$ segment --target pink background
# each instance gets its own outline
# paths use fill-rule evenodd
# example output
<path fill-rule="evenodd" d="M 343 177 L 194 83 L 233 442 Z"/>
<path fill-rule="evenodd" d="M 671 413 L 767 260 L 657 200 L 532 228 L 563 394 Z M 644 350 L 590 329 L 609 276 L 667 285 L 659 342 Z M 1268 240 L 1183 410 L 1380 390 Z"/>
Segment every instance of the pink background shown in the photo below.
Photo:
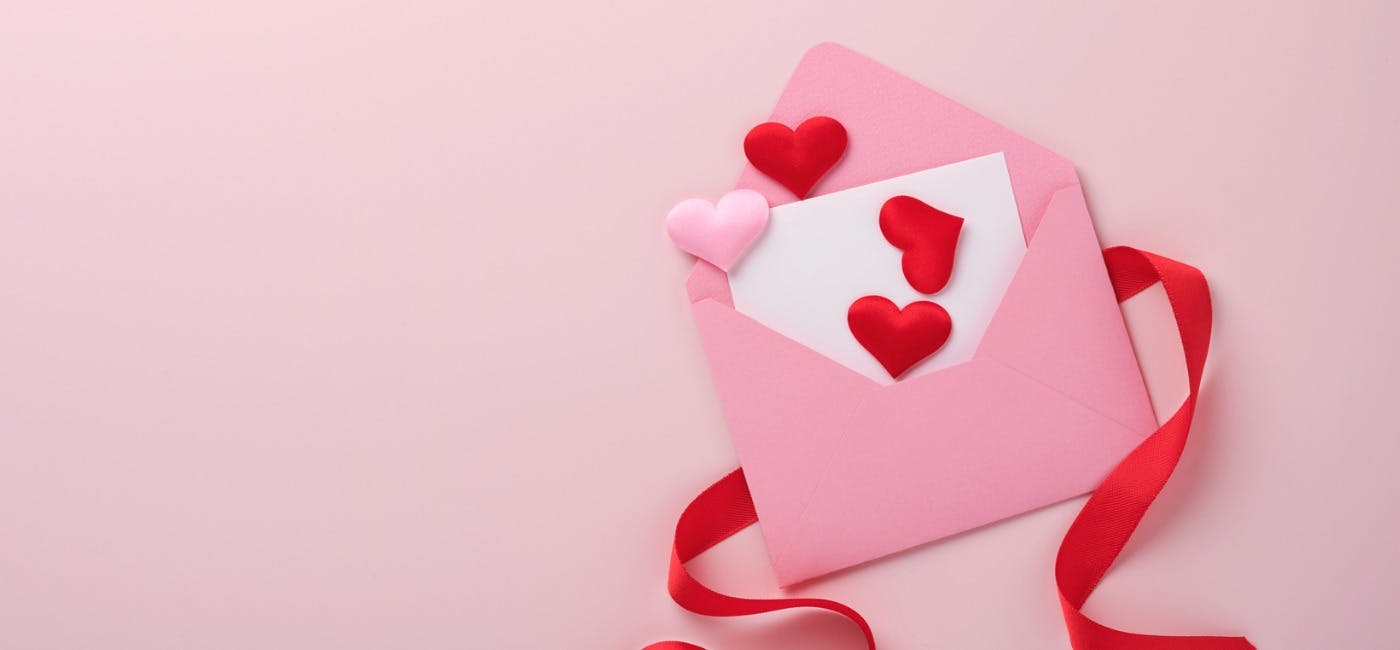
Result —
<path fill-rule="evenodd" d="M 1149 7 L 1103 0 L 1066 8 L 989 2 L 730 2 L 471 7 L 458 3 L 7 3 L 0 14 L 0 648 L 627 648 L 678 637 L 717 648 L 856 648 L 854 628 L 827 613 L 788 613 L 741 621 L 704 619 L 679 610 L 663 594 L 672 520 L 691 495 L 735 464 L 681 288 L 690 264 L 664 238 L 660 218 L 678 198 L 719 195 L 739 173 L 743 132 L 763 119 L 804 49 L 833 39 L 872 56 L 1036 139 L 1079 164 L 1105 244 L 1130 243 L 1198 264 L 1213 281 L 1219 318 L 1202 410 L 1181 469 L 1088 609 L 1106 623 L 1147 632 L 1248 633 L 1261 648 L 1400 647 L 1400 539 L 1396 369 L 1400 227 L 1393 201 L 1400 133 L 1394 2 L 1180 2 Z M 885 648 L 1066 648 L 1050 573 L 1055 547 L 1082 500 L 1075 499 L 798 589 L 847 601 L 869 616 Z M 1183 388 L 1162 303 L 1136 299 L 1128 311 L 1152 386 L 1167 408 Z M 756 529 L 697 563 L 716 586 L 751 595 L 776 593 Z"/>

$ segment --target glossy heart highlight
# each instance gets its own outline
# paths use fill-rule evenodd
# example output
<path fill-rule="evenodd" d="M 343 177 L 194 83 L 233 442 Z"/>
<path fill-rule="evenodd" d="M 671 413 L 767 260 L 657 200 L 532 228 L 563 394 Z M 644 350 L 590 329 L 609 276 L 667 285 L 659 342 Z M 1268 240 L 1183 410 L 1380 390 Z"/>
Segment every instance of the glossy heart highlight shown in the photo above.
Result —
<path fill-rule="evenodd" d="M 895 378 L 942 347 L 950 335 L 952 323 L 949 314 L 938 304 L 928 301 L 917 301 L 901 309 L 891 301 L 881 296 L 865 296 L 855 301 L 848 310 L 848 326 L 858 342 Z"/>
<path fill-rule="evenodd" d="M 753 166 L 791 191 L 800 199 L 806 197 L 818 180 L 840 160 L 847 146 L 847 134 L 843 125 L 832 117 L 818 116 L 802 122 L 795 131 L 783 124 L 775 122 L 760 124 L 749 131 L 744 142 L 745 155 Z"/>
<path fill-rule="evenodd" d="M 883 203 L 879 218 L 880 231 L 890 243 L 904 252 L 901 264 L 905 277 L 913 288 L 922 293 L 931 294 L 941 291 L 946 285 L 952 273 L 957 244 L 964 219 L 939 210 L 914 197 L 897 195 Z"/>

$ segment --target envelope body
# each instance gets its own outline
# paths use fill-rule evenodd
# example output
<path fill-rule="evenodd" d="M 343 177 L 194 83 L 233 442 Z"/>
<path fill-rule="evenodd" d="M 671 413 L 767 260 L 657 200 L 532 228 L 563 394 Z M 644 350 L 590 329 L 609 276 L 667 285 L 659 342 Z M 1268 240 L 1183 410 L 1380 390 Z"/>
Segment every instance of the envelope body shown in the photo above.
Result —
<path fill-rule="evenodd" d="M 1157 426 L 1073 165 L 1052 152 L 901 75 L 841 46 L 823 43 L 805 54 L 770 118 L 792 126 L 815 114 L 834 117 L 846 127 L 850 141 L 844 158 L 813 190 L 819 195 L 996 153 L 1004 155 L 1027 247 L 1023 258 L 970 361 L 883 386 L 735 310 L 724 272 L 699 261 L 687 284 L 696 322 L 733 442 L 749 483 L 772 564 L 781 585 L 793 584 L 1088 492 Z M 737 186 L 763 192 L 774 206 L 794 201 L 791 193 L 750 167 L 742 175 Z"/>

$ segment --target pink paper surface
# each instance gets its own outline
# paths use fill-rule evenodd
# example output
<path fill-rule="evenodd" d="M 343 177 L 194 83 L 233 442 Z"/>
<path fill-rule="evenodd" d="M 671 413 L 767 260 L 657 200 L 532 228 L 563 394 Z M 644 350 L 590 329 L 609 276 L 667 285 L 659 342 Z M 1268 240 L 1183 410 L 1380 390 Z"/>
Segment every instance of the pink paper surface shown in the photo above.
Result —
<path fill-rule="evenodd" d="M 1367 0 L 980 2 L 708 3 L 501 3 L 191 2 L 6 2 L 0 18 L 0 637 L 4 650 L 282 650 L 637 649 L 660 639 L 683 639 L 714 650 L 852 650 L 862 639 L 847 620 L 819 612 L 715 620 L 680 609 L 664 593 L 670 540 L 681 507 L 737 462 L 682 284 L 694 263 L 670 245 L 660 221 L 679 198 L 723 195 L 741 169 L 744 132 L 765 119 L 803 51 L 828 38 L 846 44 L 1070 157 L 1082 176 L 1102 244 L 1138 246 L 1198 265 L 1209 277 L 1218 315 L 1197 422 L 1179 469 L 1088 606 L 1107 625 L 1161 633 L 1245 633 L 1264 650 L 1400 648 L 1399 478 L 1396 415 L 1400 262 L 1394 186 L 1400 175 L 1399 3 Z M 882 650 L 1069 650 L 1050 575 L 1057 544 L 1084 500 L 1080 497 L 792 588 L 788 594 L 846 601 L 870 619 Z M 1164 298 L 1153 290 L 1126 303 L 1129 330 L 1161 414 L 1184 396 L 1180 353 Z M 751 528 L 690 564 L 705 583 L 733 595 L 778 595 L 760 530 Z"/>

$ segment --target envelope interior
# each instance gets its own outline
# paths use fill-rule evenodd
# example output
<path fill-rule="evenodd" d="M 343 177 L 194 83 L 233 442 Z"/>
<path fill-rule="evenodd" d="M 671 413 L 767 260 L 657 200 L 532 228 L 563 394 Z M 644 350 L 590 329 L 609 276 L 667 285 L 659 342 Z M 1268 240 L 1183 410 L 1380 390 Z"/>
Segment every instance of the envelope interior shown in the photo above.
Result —
<path fill-rule="evenodd" d="M 772 210 L 768 228 L 728 277 L 734 307 L 745 315 L 882 385 L 895 381 L 851 335 L 845 315 L 852 302 L 867 294 L 886 297 L 901 307 L 919 300 L 932 300 L 947 310 L 953 321 L 952 335 L 941 349 L 902 376 L 906 379 L 970 361 L 1025 252 L 1025 239 L 1004 156 L 996 153 L 779 206 Z M 902 252 L 885 240 L 878 226 L 879 209 L 887 199 L 900 195 L 912 196 L 965 220 L 957 247 L 953 274 L 946 288 L 931 297 L 910 287 L 901 269 Z"/>

